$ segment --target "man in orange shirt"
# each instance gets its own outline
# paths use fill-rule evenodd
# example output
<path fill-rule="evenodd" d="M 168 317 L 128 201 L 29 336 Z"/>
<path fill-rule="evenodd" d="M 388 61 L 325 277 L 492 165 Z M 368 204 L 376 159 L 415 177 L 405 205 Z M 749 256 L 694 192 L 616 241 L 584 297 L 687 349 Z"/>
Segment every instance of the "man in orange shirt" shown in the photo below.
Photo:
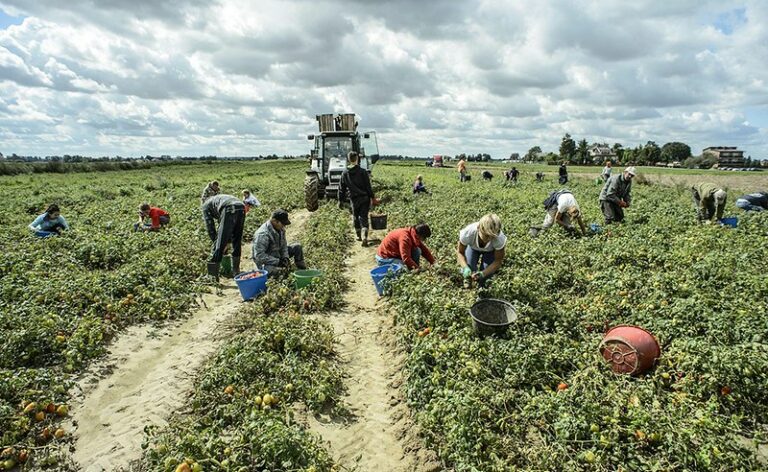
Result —
<path fill-rule="evenodd" d="M 170 223 L 170 217 L 169 213 L 157 207 L 151 207 L 148 203 L 144 203 L 140 206 L 139 221 L 134 226 L 134 230 L 151 231 L 155 231 Z M 144 224 L 144 219 L 148 217 L 152 220 L 150 224 Z"/>
<path fill-rule="evenodd" d="M 387 234 L 377 250 L 376 259 L 378 264 L 382 265 L 395 263 L 404 265 L 409 269 L 418 269 L 420 264 L 420 259 L 422 255 L 427 259 L 431 265 L 435 266 L 435 260 L 430 251 L 424 243 L 427 238 L 431 236 L 431 230 L 427 224 L 420 223 L 414 226 L 396 229 Z"/>

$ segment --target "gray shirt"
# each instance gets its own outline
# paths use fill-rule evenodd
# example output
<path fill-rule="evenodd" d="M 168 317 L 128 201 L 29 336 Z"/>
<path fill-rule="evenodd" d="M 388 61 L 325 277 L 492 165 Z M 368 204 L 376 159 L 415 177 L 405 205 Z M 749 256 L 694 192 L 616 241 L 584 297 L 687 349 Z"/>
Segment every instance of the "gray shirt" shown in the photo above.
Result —
<path fill-rule="evenodd" d="M 217 236 L 215 221 L 219 220 L 224 211 L 225 208 L 231 206 L 237 206 L 244 208 L 243 203 L 237 198 L 233 196 L 224 194 L 209 197 L 201 206 L 203 217 L 207 231 L 211 240 L 215 240 Z"/>
<path fill-rule="evenodd" d="M 252 257 L 255 263 L 258 267 L 271 266 L 278 266 L 281 258 L 288 258 L 288 252 L 286 235 L 285 230 L 277 231 L 272 224 L 270 219 L 260 226 L 254 234 L 252 244 Z"/>
<path fill-rule="evenodd" d="M 605 201 L 617 204 L 621 200 L 625 201 L 627 204 L 631 204 L 631 182 L 624 179 L 623 173 L 612 175 L 607 179 L 599 195 L 599 201 Z"/>

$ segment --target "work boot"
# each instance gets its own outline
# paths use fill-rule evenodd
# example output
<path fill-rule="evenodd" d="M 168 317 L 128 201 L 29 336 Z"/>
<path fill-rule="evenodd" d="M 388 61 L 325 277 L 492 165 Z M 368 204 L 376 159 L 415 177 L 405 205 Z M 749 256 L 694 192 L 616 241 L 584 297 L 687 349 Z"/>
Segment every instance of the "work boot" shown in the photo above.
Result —
<path fill-rule="evenodd" d="M 356 237 L 358 241 L 361 241 L 361 229 L 357 228 L 355 230 L 356 234 Z"/>
<path fill-rule="evenodd" d="M 237 276 L 240 272 L 240 261 L 238 257 L 236 261 L 233 257 L 232 264 L 232 268 L 233 276 Z"/>
<path fill-rule="evenodd" d="M 362 241 L 362 245 L 363 247 L 367 247 L 369 243 L 368 242 L 368 230 L 367 228 L 363 228 L 362 231 L 362 236 L 363 240 Z"/>
<path fill-rule="evenodd" d="M 217 283 L 219 280 L 219 263 L 215 262 L 208 262 L 207 267 L 207 271 L 208 275 L 214 278 Z"/>
<path fill-rule="evenodd" d="M 300 260 L 302 261 L 296 261 L 295 264 L 297 269 L 302 270 L 306 270 L 307 268 L 307 267 L 304 260 Z"/>

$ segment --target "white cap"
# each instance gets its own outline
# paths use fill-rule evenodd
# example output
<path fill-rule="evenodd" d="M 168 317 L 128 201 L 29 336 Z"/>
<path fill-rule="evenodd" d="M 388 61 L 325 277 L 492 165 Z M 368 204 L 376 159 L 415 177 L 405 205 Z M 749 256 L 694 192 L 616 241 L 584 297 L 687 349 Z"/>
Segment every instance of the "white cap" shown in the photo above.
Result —
<path fill-rule="evenodd" d="M 714 197 L 717 203 L 720 204 L 724 203 L 726 199 L 727 195 L 726 191 L 722 189 L 718 189 L 714 194 Z"/>
<path fill-rule="evenodd" d="M 636 174 L 636 170 L 634 166 L 630 166 L 626 168 L 625 169 L 624 171 L 633 176 L 637 175 Z"/>

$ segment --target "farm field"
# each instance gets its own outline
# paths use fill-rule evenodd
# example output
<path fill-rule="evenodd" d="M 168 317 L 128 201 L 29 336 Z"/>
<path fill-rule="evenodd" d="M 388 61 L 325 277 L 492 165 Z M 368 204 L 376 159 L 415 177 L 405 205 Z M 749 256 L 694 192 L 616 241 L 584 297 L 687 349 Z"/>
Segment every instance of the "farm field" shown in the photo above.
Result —
<path fill-rule="evenodd" d="M 340 443 L 371 431 L 362 427 L 345 436 L 346 424 L 318 426 L 310 418 L 328 416 L 371 421 L 357 406 L 367 374 L 354 356 L 386 337 L 397 343 L 404 382 L 399 390 L 387 387 L 371 395 L 370 402 L 380 404 L 396 393 L 407 405 L 424 449 L 433 452 L 439 466 L 430 470 L 765 470 L 768 428 L 768 282 L 768 215 L 737 212 L 731 192 L 726 214 L 739 214 L 739 228 L 696 227 L 689 193 L 683 188 L 636 184 L 625 224 L 578 240 L 555 228 L 533 240 L 527 230 L 543 220 L 542 200 L 557 186 L 554 178 L 537 184 L 529 172 L 516 187 L 481 180 L 475 169 L 472 183 L 460 184 L 453 169 L 429 169 L 385 163 L 374 170 L 374 185 L 392 229 L 425 220 L 434 231 L 427 243 L 439 260 L 440 268 L 398 278 L 386 300 L 361 307 L 353 303 L 374 264 L 375 247 L 362 250 L 353 241 L 348 213 L 329 203 L 307 217 L 296 236 L 303 242 L 309 265 L 324 270 L 322 281 L 297 291 L 289 280 L 271 282 L 268 295 L 234 309 L 214 352 L 196 373 L 183 408 L 167 412 L 166 425 L 148 425 L 143 448 L 133 470 L 321 471 L 354 469 L 355 459 Z M 0 218 L 7 229 L 0 238 L 0 327 L 4 346 L 0 357 L 0 425 L 5 470 L 86 470 L 87 464 L 75 464 L 69 449 L 74 443 L 67 412 L 75 382 L 128 326 L 147 323 L 163 326 L 198 309 L 200 293 L 222 290 L 202 277 L 209 244 L 199 213 L 199 195 L 206 182 L 218 178 L 227 194 L 249 187 L 264 204 L 247 215 L 246 240 L 275 207 L 300 210 L 305 162 L 249 162 L 68 175 L 26 175 L 0 178 L 8 194 Z M 510 300 L 521 316 L 504 339 L 476 338 L 467 311 L 479 293 L 461 288 L 454 252 L 459 229 L 491 211 L 500 215 L 508 238 L 505 266 L 483 295 Z M 613 375 L 597 351 L 605 327 L 635 323 L 655 333 L 664 349 L 657 367 L 636 379 Z M 25 227 L 51 201 L 58 202 L 73 229 L 62 237 L 38 240 Z M 130 231 L 142 200 L 163 207 L 173 215 L 171 228 L 147 235 Z M 603 222 L 596 200 L 600 187 L 587 177 L 569 182 L 589 222 Z M 362 341 L 340 341 L 359 308 L 382 330 L 358 333 Z M 412 196 L 410 186 L 417 172 L 423 175 L 432 195 Z M 395 456 L 392 470 L 422 470 L 426 464 Z M 733 189 L 752 190 L 752 180 L 737 180 Z M 389 345 L 375 345 L 385 360 L 392 360 Z M 391 446 L 409 457 L 415 453 L 403 444 Z M 384 450 L 396 435 L 390 433 L 379 440 Z M 357 470 L 376 470 L 363 457 Z M 373 454 L 374 447 L 362 446 L 361 455 Z"/>

